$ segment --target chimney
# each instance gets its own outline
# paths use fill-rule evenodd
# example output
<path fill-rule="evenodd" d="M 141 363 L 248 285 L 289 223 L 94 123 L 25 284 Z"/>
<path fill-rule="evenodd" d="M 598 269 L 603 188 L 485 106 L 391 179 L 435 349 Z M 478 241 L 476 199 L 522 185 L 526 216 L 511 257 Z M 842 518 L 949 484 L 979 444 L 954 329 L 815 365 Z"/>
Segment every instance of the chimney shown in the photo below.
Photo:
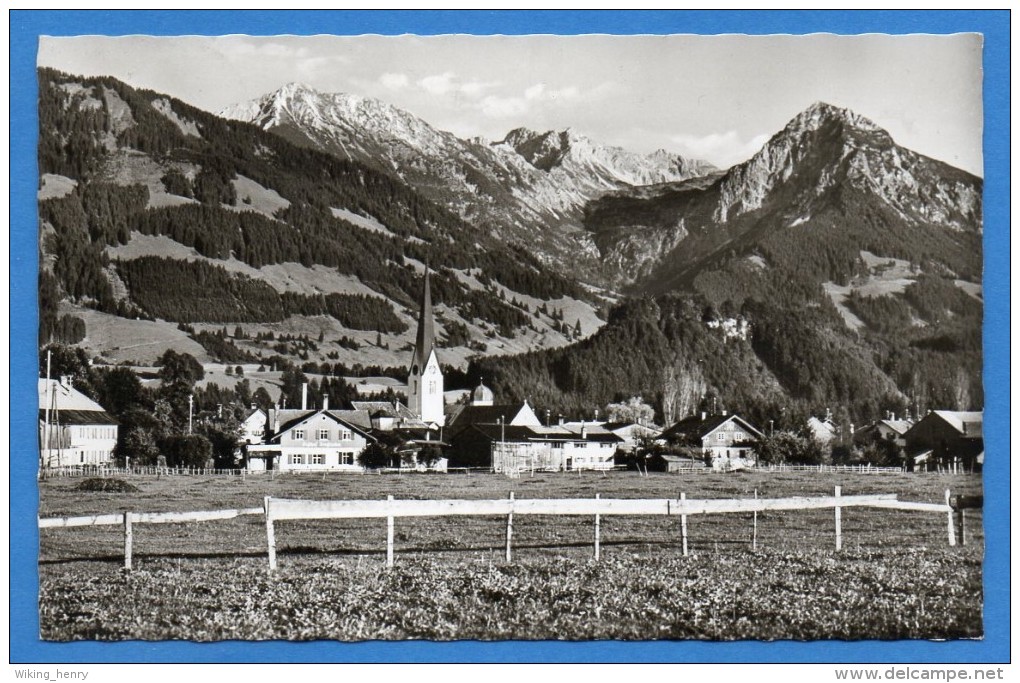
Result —
<path fill-rule="evenodd" d="M 599 411 L 598 409 L 595 409 L 594 414 L 594 419 L 596 422 L 598 421 Z"/>
<path fill-rule="evenodd" d="M 328 411 L 329 409 L 329 399 L 328 395 L 324 395 L 323 397 L 323 401 L 322 410 L 324 411 Z"/>
<path fill-rule="evenodd" d="M 558 415 L 558 425 L 562 427 L 564 424 L 565 420 L 563 415 L 561 414 L 562 415 Z"/>
<path fill-rule="evenodd" d="M 66 375 L 61 375 L 59 380 L 60 386 L 67 388 L 72 388 L 72 381 L 70 376 Z"/>
<path fill-rule="evenodd" d="M 301 409 L 303 410 L 307 410 L 307 397 L 308 383 L 306 382 L 302 384 L 302 388 Z"/>
<path fill-rule="evenodd" d="M 582 419 L 581 426 L 580 435 L 581 439 L 586 439 L 587 437 L 587 428 L 584 421 Z"/>
<path fill-rule="evenodd" d="M 701 421 L 705 421 L 705 420 L 707 416 L 705 411 L 702 411 L 700 415 Z"/>
<path fill-rule="evenodd" d="M 721 415 L 725 417 L 728 413 L 727 414 L 727 409 L 726 411 L 725 409 L 721 411 Z"/>

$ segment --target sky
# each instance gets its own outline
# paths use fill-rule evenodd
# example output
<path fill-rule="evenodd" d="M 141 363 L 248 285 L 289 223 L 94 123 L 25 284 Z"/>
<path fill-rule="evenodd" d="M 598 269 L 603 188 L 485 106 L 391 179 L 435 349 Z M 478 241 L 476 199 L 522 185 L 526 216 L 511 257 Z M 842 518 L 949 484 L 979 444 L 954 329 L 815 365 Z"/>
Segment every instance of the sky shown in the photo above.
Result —
<path fill-rule="evenodd" d="M 301 82 L 323 92 L 345 92 L 377 98 L 406 110 L 457 136 L 499 140 L 520 125 L 540 131 L 571 128 L 600 142 L 644 153 L 665 149 L 726 167 L 747 159 L 799 112 L 818 100 L 853 110 L 888 130 L 898 144 L 982 176 L 981 38 L 977 35 L 841 36 L 819 34 L 791 36 L 406 36 L 40 37 L 38 64 L 74 74 L 115 76 L 131 85 L 168 94 L 210 112 L 269 93 L 290 82 Z"/>

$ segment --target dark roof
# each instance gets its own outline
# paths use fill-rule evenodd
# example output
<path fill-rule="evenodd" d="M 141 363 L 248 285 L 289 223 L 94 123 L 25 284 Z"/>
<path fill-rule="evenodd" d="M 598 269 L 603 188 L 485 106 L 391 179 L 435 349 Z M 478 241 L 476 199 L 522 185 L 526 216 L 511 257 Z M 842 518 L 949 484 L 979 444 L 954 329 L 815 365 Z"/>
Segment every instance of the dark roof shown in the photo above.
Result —
<path fill-rule="evenodd" d="M 761 432 L 745 420 L 734 414 L 728 415 L 708 415 L 703 419 L 698 415 L 690 416 L 682 420 L 663 432 L 661 436 L 668 439 L 679 441 L 698 441 L 702 438 L 730 420 L 737 420 L 743 425 L 746 431 L 752 432 L 756 436 L 761 436 Z"/>
<path fill-rule="evenodd" d="M 462 406 L 449 415 L 448 425 L 477 424 L 499 424 L 501 417 L 504 422 L 509 422 L 523 409 L 523 404 L 509 405 L 478 406 L 470 405 Z"/>
<path fill-rule="evenodd" d="M 274 434 L 268 441 L 277 441 L 282 434 L 306 421 L 315 415 L 322 413 L 326 415 L 335 421 L 348 427 L 368 439 L 375 440 L 375 438 L 362 427 L 355 423 L 350 419 L 346 419 L 337 413 L 354 413 L 360 411 L 335 411 L 314 410 L 310 411 L 285 411 L 290 412 L 299 413 L 295 416 L 285 416 L 290 418 L 286 422 L 282 422 L 279 431 Z"/>
<path fill-rule="evenodd" d="M 50 423 L 54 425 L 119 425 L 118 421 L 105 411 L 66 410 L 52 411 L 51 409 L 49 417 Z M 39 410 L 39 420 L 45 420 L 45 411 Z"/>

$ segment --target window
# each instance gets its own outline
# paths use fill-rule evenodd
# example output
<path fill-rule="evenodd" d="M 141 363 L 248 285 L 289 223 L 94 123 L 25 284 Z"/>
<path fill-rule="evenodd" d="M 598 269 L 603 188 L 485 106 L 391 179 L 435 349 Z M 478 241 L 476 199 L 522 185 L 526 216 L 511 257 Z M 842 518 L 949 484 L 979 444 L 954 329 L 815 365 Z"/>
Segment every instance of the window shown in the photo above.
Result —
<path fill-rule="evenodd" d="M 353 452 L 338 452 L 339 460 L 339 464 L 344 465 L 349 465 L 353 464 Z"/>
<path fill-rule="evenodd" d="M 310 455 L 310 464 L 317 465 L 321 465 L 325 463 L 325 459 L 324 454 L 318 453 Z"/>
<path fill-rule="evenodd" d="M 734 432 L 733 439 L 734 437 L 734 441 L 741 441 L 744 439 L 744 435 L 742 432 L 736 431 L 738 432 Z"/>
<path fill-rule="evenodd" d="M 555 442 L 552 444 L 552 448 L 557 449 L 562 449 L 565 445 L 561 442 Z"/>
<path fill-rule="evenodd" d="M 717 432 L 716 437 L 717 441 L 721 442 L 725 441 L 726 437 L 725 433 L 723 432 Z"/>
<path fill-rule="evenodd" d="M 436 392 L 436 382 L 434 381 L 430 381 L 429 384 L 429 394 L 435 394 Z"/>
<path fill-rule="evenodd" d="M 301 454 L 292 454 L 288 456 L 288 460 L 289 464 L 294 464 L 299 465 L 304 464 L 304 456 Z"/>
<path fill-rule="evenodd" d="M 347 429 L 341 429 L 340 436 L 341 440 L 346 441 L 351 439 L 351 431 Z"/>
<path fill-rule="evenodd" d="M 329 438 L 329 430 L 327 429 L 320 429 L 318 433 L 318 436 L 319 440 L 328 440 Z"/>
<path fill-rule="evenodd" d="M 305 436 L 304 429 L 300 430 L 294 430 L 292 439 L 296 440 L 304 440 Z"/>

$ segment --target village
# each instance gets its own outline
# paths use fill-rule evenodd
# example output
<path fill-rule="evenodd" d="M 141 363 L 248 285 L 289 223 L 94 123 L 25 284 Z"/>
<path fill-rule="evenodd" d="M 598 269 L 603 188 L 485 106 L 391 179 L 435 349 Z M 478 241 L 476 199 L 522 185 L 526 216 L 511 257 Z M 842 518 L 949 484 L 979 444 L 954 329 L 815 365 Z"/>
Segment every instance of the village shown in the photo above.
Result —
<path fill-rule="evenodd" d="M 719 409 L 691 414 L 670 425 L 654 425 L 654 411 L 637 397 L 625 402 L 591 410 L 588 416 L 569 419 L 530 405 L 528 401 L 501 402 L 483 381 L 451 405 L 439 359 L 429 278 L 425 278 L 416 336 L 405 385 L 393 380 L 382 385 L 393 394 L 402 394 L 407 400 L 350 400 L 349 405 L 331 406 L 326 395 L 318 406 L 310 404 L 307 382 L 301 388 L 301 406 L 252 407 L 238 428 L 235 467 L 249 473 L 284 472 L 449 471 L 474 469 L 518 476 L 523 472 L 607 471 L 617 469 L 672 472 L 729 471 L 764 468 L 850 464 L 907 471 L 980 472 L 984 458 L 981 411 L 928 410 L 925 415 L 889 415 L 858 428 L 840 426 L 829 413 L 810 417 L 796 430 L 775 430 L 772 419 L 768 426 L 754 424 L 740 415 Z M 144 465 L 117 457 L 118 421 L 66 379 L 39 379 L 40 473 Z M 367 393 L 381 388 L 364 381 L 356 389 Z M 161 453 L 156 468 L 174 465 Z M 211 459 L 201 469 L 216 469 Z"/>

